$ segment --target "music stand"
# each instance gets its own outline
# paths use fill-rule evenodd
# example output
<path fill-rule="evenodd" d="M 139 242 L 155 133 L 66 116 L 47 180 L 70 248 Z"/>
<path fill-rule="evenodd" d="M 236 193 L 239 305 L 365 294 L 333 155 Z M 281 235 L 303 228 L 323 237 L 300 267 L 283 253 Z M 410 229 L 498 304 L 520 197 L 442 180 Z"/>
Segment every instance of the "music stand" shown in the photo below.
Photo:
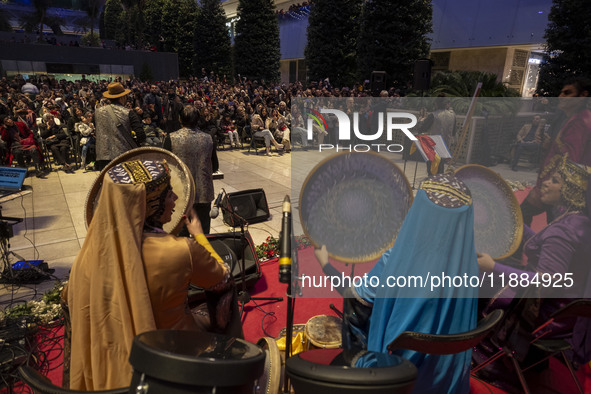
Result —
<path fill-rule="evenodd" d="M 240 316 L 243 313 L 244 305 L 252 300 L 257 301 L 272 301 L 276 302 L 283 301 L 283 297 L 251 297 L 251 296 L 246 287 L 246 268 L 245 255 L 244 251 L 247 245 L 245 231 L 245 224 L 248 224 L 247 220 L 233 211 L 223 204 L 220 204 L 221 210 L 229 214 L 233 218 L 234 222 L 239 223 L 240 227 L 240 242 L 242 254 L 240 264 L 240 274 L 242 283 L 241 285 L 242 289 L 238 294 L 238 300 L 241 305 Z M 224 189 L 223 194 L 227 195 Z"/>
<path fill-rule="evenodd" d="M 442 160 L 447 159 L 451 159 L 452 155 L 449 150 L 442 136 L 440 135 L 429 135 L 429 138 L 436 144 L 432 147 L 435 152 Z M 426 153 L 421 144 L 421 140 L 412 141 L 417 150 L 420 154 L 425 163 L 429 161 Z M 417 172 L 418 162 L 415 162 L 415 168 L 412 186 L 413 191 L 415 187 L 416 176 Z M 408 160 L 407 158 L 404 162 L 404 167 L 403 172 L 406 168 L 406 163 Z"/>

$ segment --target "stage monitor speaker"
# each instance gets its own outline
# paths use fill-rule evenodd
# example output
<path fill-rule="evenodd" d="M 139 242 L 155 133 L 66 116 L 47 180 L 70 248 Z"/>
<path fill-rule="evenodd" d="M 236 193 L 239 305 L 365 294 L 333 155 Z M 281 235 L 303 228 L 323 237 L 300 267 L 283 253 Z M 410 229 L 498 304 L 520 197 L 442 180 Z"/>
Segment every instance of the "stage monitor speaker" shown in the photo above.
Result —
<path fill-rule="evenodd" d="M 432 63 L 430 59 L 420 59 L 415 61 L 414 68 L 413 89 L 422 91 L 430 89 Z"/>
<path fill-rule="evenodd" d="M 247 287 L 250 288 L 261 278 L 261 273 L 260 262 L 257 255 L 253 241 L 248 231 L 245 231 L 245 242 L 244 247 L 241 243 L 241 237 L 239 232 L 212 234 L 206 236 L 213 248 L 223 260 L 228 264 L 232 271 L 232 275 L 239 291 L 241 288 L 243 278 L 241 273 L 242 267 L 242 257 L 244 254 L 245 260 L 245 272 L 244 279 Z M 205 299 L 204 289 L 191 284 L 189 292 L 189 304 L 197 304 Z"/>
<path fill-rule="evenodd" d="M 387 75 L 385 71 L 373 71 L 371 75 L 370 84 L 371 82 L 370 89 L 373 96 L 378 97 L 380 92 L 387 89 Z"/>
<path fill-rule="evenodd" d="M 228 225 L 234 227 L 240 226 L 239 220 L 231 214 L 232 212 L 245 219 L 248 224 L 256 223 L 264 221 L 268 219 L 270 215 L 266 197 L 263 189 L 251 189 L 227 194 L 226 194 L 222 202 L 223 208 L 223 221 Z"/>

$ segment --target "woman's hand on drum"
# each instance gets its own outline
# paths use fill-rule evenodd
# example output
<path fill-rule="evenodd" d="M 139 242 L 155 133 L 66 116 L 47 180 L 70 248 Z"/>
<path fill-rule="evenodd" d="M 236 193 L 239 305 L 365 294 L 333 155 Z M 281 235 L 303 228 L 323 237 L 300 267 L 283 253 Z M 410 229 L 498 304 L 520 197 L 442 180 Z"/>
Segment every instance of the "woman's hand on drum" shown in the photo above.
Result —
<path fill-rule="evenodd" d="M 325 245 L 321 245 L 323 246 L 320 248 L 316 248 L 314 252 L 316 257 L 316 258 L 323 269 L 328 263 L 328 254 L 327 249 Z"/>
<path fill-rule="evenodd" d="M 187 215 L 184 217 L 185 221 L 185 224 L 190 234 L 194 237 L 196 236 L 204 233 L 199 219 L 194 209 L 191 209 L 188 216 Z"/>
<path fill-rule="evenodd" d="M 493 270 L 495 265 L 495 262 L 489 254 L 483 253 L 477 253 L 477 259 L 480 270 L 484 272 L 489 272 Z"/>

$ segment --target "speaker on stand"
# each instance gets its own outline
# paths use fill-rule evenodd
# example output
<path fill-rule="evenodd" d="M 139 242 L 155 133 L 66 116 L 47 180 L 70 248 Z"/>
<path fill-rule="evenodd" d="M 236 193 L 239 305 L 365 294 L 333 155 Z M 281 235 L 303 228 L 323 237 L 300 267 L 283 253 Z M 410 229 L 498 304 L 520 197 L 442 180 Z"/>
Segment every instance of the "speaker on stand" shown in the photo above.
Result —
<path fill-rule="evenodd" d="M 370 84 L 370 90 L 373 97 L 379 97 L 380 92 L 387 89 L 387 73 L 384 71 L 374 71 L 371 73 Z"/>
<path fill-rule="evenodd" d="M 423 91 L 430 89 L 431 76 L 432 62 L 430 59 L 419 59 L 414 62 L 413 85 L 413 90 L 421 90 L 421 97 Z"/>
<path fill-rule="evenodd" d="M 223 222 L 232 227 L 237 227 L 241 225 L 241 221 L 238 217 L 242 218 L 247 224 L 257 223 L 267 220 L 270 216 L 269 208 L 264 190 L 262 189 L 252 189 L 225 194 L 223 198 L 221 206 L 223 213 Z"/>
<path fill-rule="evenodd" d="M 260 222 L 268 219 L 270 215 L 266 197 L 263 189 L 252 189 L 233 193 L 225 193 L 220 206 L 223 213 L 224 222 L 233 227 L 240 227 L 240 233 L 239 237 L 241 250 L 246 248 L 248 238 L 252 244 L 252 240 L 245 229 L 248 224 Z M 241 286 L 241 290 L 238 294 L 238 300 L 241 305 L 240 315 L 242 315 L 244 305 L 252 300 L 278 301 L 282 301 L 283 297 L 251 297 L 247 289 L 247 278 L 246 253 L 242 253 L 241 263 L 238 272 L 240 276 Z M 253 249 L 254 256 L 257 256 Z"/>

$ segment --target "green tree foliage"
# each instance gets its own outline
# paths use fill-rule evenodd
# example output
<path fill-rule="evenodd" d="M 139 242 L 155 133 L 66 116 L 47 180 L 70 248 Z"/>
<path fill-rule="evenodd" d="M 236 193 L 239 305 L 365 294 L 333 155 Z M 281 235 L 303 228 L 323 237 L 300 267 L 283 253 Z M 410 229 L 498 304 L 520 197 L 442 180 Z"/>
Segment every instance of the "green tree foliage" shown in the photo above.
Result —
<path fill-rule="evenodd" d="M 92 46 L 97 47 L 101 45 L 100 37 L 98 33 L 90 32 L 86 32 L 88 33 L 83 34 L 81 38 L 82 45 L 87 46 Z"/>
<path fill-rule="evenodd" d="M 118 44 L 122 44 L 125 40 L 125 33 L 122 28 L 125 22 L 122 17 L 123 11 L 123 7 L 120 0 L 107 0 L 105 5 L 104 14 L 104 18 L 105 38 L 116 41 Z"/>
<path fill-rule="evenodd" d="M 379 1 L 366 1 L 363 7 L 360 32 L 357 44 L 358 51 L 357 55 L 359 71 L 362 80 L 369 79 L 372 71 L 378 70 L 387 72 L 389 83 L 394 86 L 405 86 L 407 82 L 412 80 L 413 67 L 416 60 L 427 57 L 430 49 L 430 42 L 426 35 L 432 31 L 432 6 L 430 0 L 381 0 Z"/>
<path fill-rule="evenodd" d="M 281 56 L 280 51 L 279 26 L 272 0 L 239 0 L 238 9 L 238 15 L 239 19 L 236 24 L 236 33 L 234 49 L 234 54 L 236 61 L 235 68 L 237 73 L 244 77 L 255 80 L 278 81 L 280 77 L 279 69 Z"/>
<path fill-rule="evenodd" d="M 591 58 L 589 54 L 591 50 L 591 25 L 590 21 L 591 11 L 589 0 L 554 0 L 548 17 L 549 21 L 545 35 L 546 41 L 546 54 L 545 61 L 541 66 L 537 89 L 539 93 L 552 96 L 557 96 L 566 80 L 573 77 L 591 77 Z"/>
<path fill-rule="evenodd" d="M 198 8 L 194 0 L 181 0 L 179 5 L 178 24 L 178 32 L 176 38 L 176 44 L 179 62 L 179 72 L 181 76 L 186 77 L 190 76 L 194 74 L 195 53 L 195 26 L 198 13 Z"/>
<path fill-rule="evenodd" d="M 211 71 L 221 76 L 225 75 L 230 78 L 232 74 L 231 42 L 226 24 L 226 20 L 225 13 L 219 0 L 202 0 L 200 12 L 197 18 L 196 29 L 196 71 L 205 68 L 208 72 Z"/>
<path fill-rule="evenodd" d="M 434 74 L 432 80 L 429 95 L 434 97 L 441 93 L 445 93 L 447 96 L 460 97 L 472 97 L 478 83 L 482 82 L 482 87 L 480 93 L 480 97 L 519 97 L 519 92 L 513 89 L 508 88 L 505 84 L 497 81 L 497 74 L 474 71 L 441 71 Z"/>
<path fill-rule="evenodd" d="M 33 0 L 34 12 L 25 14 L 21 16 L 20 21 L 21 26 L 27 33 L 36 32 L 39 34 L 39 40 L 43 40 L 41 34 L 43 32 L 44 26 L 49 26 L 55 35 L 63 35 L 61 28 L 65 23 L 62 17 L 52 15 L 48 15 L 47 12 L 48 8 L 52 6 L 52 0 Z"/>
<path fill-rule="evenodd" d="M 305 56 L 310 80 L 319 80 L 328 77 L 334 86 L 350 85 L 357 81 L 357 37 L 359 33 L 359 18 L 361 11 L 362 0 L 316 0 L 313 5 L 309 17 L 309 24 L 307 30 L 307 45 L 305 51 Z"/>
<path fill-rule="evenodd" d="M 94 26 L 96 21 L 100 14 L 101 10 L 101 6 L 102 0 L 83 0 L 81 4 L 81 9 L 86 12 L 88 20 L 87 23 L 89 25 L 91 34 L 90 37 L 94 37 Z"/>
<path fill-rule="evenodd" d="M 177 52 L 178 49 L 176 40 L 179 29 L 179 10 L 180 0 L 164 0 L 162 5 L 161 24 L 162 50 L 166 52 Z"/>
<path fill-rule="evenodd" d="M 452 106 L 457 113 L 466 113 L 470 104 L 471 98 L 473 96 L 478 83 L 482 81 L 482 87 L 479 96 L 489 98 L 493 97 L 498 99 L 478 100 L 476 108 L 476 113 L 481 113 L 483 108 L 484 102 L 488 112 L 492 114 L 499 114 L 516 113 L 520 105 L 519 101 L 512 99 L 500 99 L 508 97 L 520 97 L 519 92 L 510 88 L 505 84 L 497 81 L 497 74 L 474 71 L 442 71 L 434 74 L 431 83 L 431 88 L 427 94 L 433 98 L 442 93 L 451 98 L 450 102 Z"/>
<path fill-rule="evenodd" d="M 158 51 L 162 51 L 163 49 L 160 44 L 160 40 L 162 32 L 162 17 L 164 1 L 162 0 L 147 0 L 144 9 L 144 14 L 145 26 L 144 37 L 148 44 L 157 46 Z"/>

